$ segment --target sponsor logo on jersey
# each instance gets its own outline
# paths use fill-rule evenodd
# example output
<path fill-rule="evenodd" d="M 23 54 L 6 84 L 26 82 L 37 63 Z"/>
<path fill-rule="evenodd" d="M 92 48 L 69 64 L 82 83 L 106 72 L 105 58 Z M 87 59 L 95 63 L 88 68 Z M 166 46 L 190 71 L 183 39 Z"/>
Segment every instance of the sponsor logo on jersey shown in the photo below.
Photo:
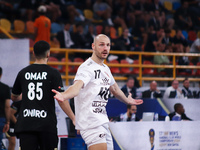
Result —
<path fill-rule="evenodd" d="M 64 90 L 64 87 L 59 86 L 58 88 L 62 90 Z"/>
<path fill-rule="evenodd" d="M 46 118 L 47 116 L 47 112 L 44 110 L 29 109 L 25 109 L 23 112 L 23 116 L 26 117 L 31 117 L 34 118 L 32 117 L 39 118 Z"/>
<path fill-rule="evenodd" d="M 92 112 L 97 113 L 106 114 L 106 110 L 101 108 L 96 108 L 92 110 L 94 111 Z"/>
<path fill-rule="evenodd" d="M 92 106 L 95 107 L 106 107 L 107 103 L 107 100 L 106 102 L 98 101 L 93 101 Z"/>
<path fill-rule="evenodd" d="M 100 138 L 104 138 L 105 136 L 105 134 L 100 134 L 99 136 Z"/>
<path fill-rule="evenodd" d="M 33 72 L 35 73 L 31 72 L 26 72 L 25 77 L 26 80 L 46 80 L 47 78 L 47 72 Z"/>
<path fill-rule="evenodd" d="M 110 79 L 105 78 L 101 80 L 104 81 L 100 84 L 105 85 L 110 85 L 109 80 Z"/>

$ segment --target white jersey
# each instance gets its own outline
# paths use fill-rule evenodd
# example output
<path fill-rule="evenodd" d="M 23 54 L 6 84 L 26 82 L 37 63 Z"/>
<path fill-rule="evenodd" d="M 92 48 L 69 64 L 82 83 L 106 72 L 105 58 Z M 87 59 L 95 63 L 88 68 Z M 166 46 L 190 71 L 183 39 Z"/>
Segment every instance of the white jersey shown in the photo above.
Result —
<path fill-rule="evenodd" d="M 104 64 L 100 65 L 95 62 L 90 58 L 80 65 L 76 74 L 74 81 L 78 80 L 82 80 L 84 82 L 84 86 L 81 90 L 79 94 L 75 98 L 74 102 L 75 102 L 76 127 L 76 129 L 81 130 L 83 130 L 93 128 L 101 125 L 105 123 L 109 122 L 107 115 L 106 108 L 107 103 L 108 101 L 109 91 L 109 87 L 115 83 L 115 81 L 108 66 Z"/>

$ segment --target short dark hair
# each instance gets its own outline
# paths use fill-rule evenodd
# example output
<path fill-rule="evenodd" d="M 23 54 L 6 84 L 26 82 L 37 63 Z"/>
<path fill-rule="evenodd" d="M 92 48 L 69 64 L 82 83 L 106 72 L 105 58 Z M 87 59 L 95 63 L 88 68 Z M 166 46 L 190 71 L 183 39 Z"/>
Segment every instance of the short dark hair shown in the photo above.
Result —
<path fill-rule="evenodd" d="M 131 105 L 129 103 L 127 106 L 127 109 L 131 109 Z"/>
<path fill-rule="evenodd" d="M 186 77 L 183 81 L 184 83 L 186 80 L 190 80 Z"/>
<path fill-rule="evenodd" d="M 46 52 L 50 50 L 50 46 L 48 42 L 42 40 L 37 42 L 34 44 L 34 45 L 33 49 L 36 57 L 38 58 L 42 58 L 46 57 Z"/>
<path fill-rule="evenodd" d="M 0 77 L 2 74 L 2 67 L 0 67 Z"/>
<path fill-rule="evenodd" d="M 174 106 L 175 113 L 177 111 L 180 106 L 182 106 L 182 104 L 180 103 L 176 103 Z"/>

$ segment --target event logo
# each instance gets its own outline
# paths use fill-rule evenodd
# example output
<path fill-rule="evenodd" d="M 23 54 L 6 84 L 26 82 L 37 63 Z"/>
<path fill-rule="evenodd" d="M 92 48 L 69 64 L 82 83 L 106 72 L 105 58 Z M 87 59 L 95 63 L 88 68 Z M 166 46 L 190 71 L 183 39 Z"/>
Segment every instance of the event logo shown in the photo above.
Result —
<path fill-rule="evenodd" d="M 150 129 L 149 132 L 150 142 L 151 146 L 151 150 L 154 150 L 154 139 L 155 133 L 154 129 Z"/>

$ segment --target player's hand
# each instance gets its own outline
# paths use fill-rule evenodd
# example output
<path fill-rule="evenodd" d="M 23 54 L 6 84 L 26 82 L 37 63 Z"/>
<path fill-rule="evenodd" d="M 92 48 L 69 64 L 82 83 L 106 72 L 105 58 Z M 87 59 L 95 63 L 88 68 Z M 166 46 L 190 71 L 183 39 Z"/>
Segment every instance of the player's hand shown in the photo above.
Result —
<path fill-rule="evenodd" d="M 129 102 L 129 104 L 132 105 L 139 105 L 143 103 L 143 100 L 141 99 L 134 99 L 132 98 L 132 94 L 130 92 L 128 96 Z"/>
<path fill-rule="evenodd" d="M 77 130 L 77 135 L 80 135 L 80 130 Z"/>
<path fill-rule="evenodd" d="M 9 124 L 5 124 L 3 129 L 3 133 L 7 132 L 9 129 Z"/>
<path fill-rule="evenodd" d="M 57 101 L 64 101 L 64 99 L 63 95 L 59 92 L 53 89 L 52 88 L 52 92 L 56 94 L 54 97 Z"/>

